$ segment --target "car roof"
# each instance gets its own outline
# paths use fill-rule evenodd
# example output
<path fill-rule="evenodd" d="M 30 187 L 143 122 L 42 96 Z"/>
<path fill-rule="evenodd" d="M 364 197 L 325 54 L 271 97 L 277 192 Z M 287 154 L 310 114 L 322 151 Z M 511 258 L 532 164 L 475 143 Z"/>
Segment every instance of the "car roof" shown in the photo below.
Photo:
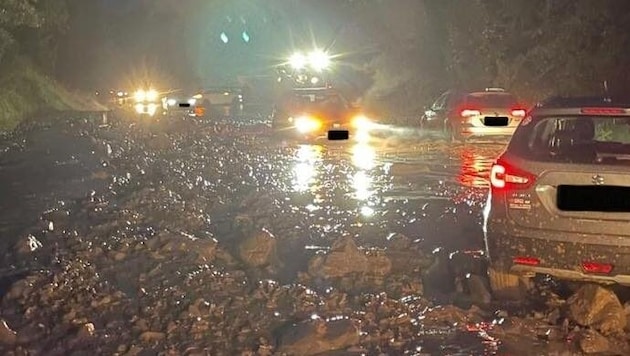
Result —
<path fill-rule="evenodd" d="M 544 100 L 539 103 L 530 111 L 530 115 L 535 116 L 551 116 L 556 115 L 561 116 L 565 115 L 580 116 L 606 115 L 625 116 L 630 116 L 630 103 L 624 102 L 618 102 L 609 98 L 590 96 L 556 96 Z"/>

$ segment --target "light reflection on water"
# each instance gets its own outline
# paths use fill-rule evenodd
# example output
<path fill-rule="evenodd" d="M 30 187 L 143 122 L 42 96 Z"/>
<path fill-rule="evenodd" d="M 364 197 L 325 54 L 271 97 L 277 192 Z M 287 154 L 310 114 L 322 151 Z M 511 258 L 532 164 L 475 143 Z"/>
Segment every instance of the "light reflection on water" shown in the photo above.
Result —
<path fill-rule="evenodd" d="M 302 145 L 297 149 L 296 162 L 293 171 L 294 175 L 293 188 L 294 192 L 306 192 L 310 190 L 312 191 L 318 181 L 318 175 L 322 160 L 322 155 L 323 147 L 316 145 Z"/>

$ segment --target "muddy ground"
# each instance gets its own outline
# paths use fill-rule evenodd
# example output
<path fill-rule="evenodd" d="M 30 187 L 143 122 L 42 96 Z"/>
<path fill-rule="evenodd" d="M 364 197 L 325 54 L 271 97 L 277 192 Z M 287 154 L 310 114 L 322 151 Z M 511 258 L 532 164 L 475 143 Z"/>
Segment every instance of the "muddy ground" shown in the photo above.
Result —
<path fill-rule="evenodd" d="M 0 138 L 0 298 L 0 353 L 11 355 L 316 355 L 570 355 L 586 353 L 629 354 L 624 289 L 614 292 L 594 285 L 561 285 L 546 279 L 523 304 L 492 301 L 485 288 L 483 260 L 477 257 L 482 241 L 480 214 L 487 187 L 487 175 L 491 162 L 503 148 L 503 143 L 450 144 L 403 128 L 384 127 L 367 142 L 328 142 L 306 143 L 274 137 L 264 123 L 204 122 L 187 119 L 103 121 L 99 115 L 69 114 L 25 125 L 14 134 Z"/>

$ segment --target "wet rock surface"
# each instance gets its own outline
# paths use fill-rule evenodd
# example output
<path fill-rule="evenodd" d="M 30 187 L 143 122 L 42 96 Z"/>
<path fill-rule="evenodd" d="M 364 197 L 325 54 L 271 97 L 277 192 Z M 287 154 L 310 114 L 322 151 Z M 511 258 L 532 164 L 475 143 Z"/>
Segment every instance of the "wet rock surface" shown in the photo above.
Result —
<path fill-rule="evenodd" d="M 391 137 L 369 143 L 306 145 L 274 139 L 264 126 L 229 122 L 205 122 L 177 119 L 150 122 L 112 120 L 106 125 L 96 119 L 72 118 L 26 125 L 4 141 L 0 162 L 0 246 L 2 250 L 0 325 L 0 354 L 236 355 L 322 354 L 482 354 L 491 352 L 515 355 L 626 352 L 625 315 L 621 302 L 607 289 L 585 287 L 572 297 L 541 291 L 538 298 L 521 305 L 506 305 L 490 300 L 478 261 L 467 252 L 479 241 L 479 213 L 485 193 L 484 183 L 490 163 L 502 145 L 450 146 L 440 141 L 401 141 Z M 19 204 L 7 204 L 5 195 Z M 471 173 L 472 166 L 485 169 Z"/>

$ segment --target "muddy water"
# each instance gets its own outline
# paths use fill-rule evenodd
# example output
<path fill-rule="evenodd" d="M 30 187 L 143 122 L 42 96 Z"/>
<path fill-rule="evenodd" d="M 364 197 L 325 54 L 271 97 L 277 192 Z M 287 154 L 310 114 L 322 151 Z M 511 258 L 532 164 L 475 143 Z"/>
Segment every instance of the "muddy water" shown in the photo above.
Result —
<path fill-rule="evenodd" d="M 364 142 L 308 143 L 277 139 L 262 127 L 237 129 L 230 125 L 181 121 L 162 123 L 125 123 L 110 129 L 89 126 L 76 130 L 41 133 L 30 148 L 3 153 L 0 175 L 5 183 L 0 219 L 6 227 L 0 232 L 9 261 L 17 266 L 6 275 L 30 270 L 29 287 L 12 288 L 14 297 L 5 300 L 2 315 L 19 334 L 28 335 L 35 328 L 44 328 L 43 344 L 27 338 L 18 346 L 42 354 L 44 344 L 58 354 L 94 348 L 101 353 L 174 350 L 202 350 L 219 355 L 276 347 L 277 333 L 285 323 L 310 320 L 314 313 L 328 318 L 345 314 L 361 324 L 362 334 L 352 353 L 459 354 L 492 353 L 504 348 L 479 325 L 495 320 L 494 315 L 459 309 L 434 296 L 452 295 L 451 281 L 442 281 L 450 287 L 426 283 L 424 292 L 413 286 L 423 281 L 416 263 L 438 251 L 443 255 L 480 247 L 479 213 L 487 187 L 487 177 L 491 162 L 504 146 L 494 143 L 451 145 L 439 140 L 417 140 L 393 134 Z M 391 249 L 411 258 L 408 268 L 390 256 L 394 272 L 364 283 L 351 273 L 338 279 L 326 278 L 336 267 L 320 275 L 312 271 L 315 259 L 349 236 L 360 249 Z M 45 247 L 31 254 L 19 252 L 12 246 L 32 231 Z M 243 244 L 255 231 L 266 231 L 257 241 L 252 255 L 264 257 L 262 264 L 241 254 Z M 98 328 L 87 345 L 79 331 L 89 322 Z M 407 237 L 414 247 L 396 247 L 397 233 Z M 64 229 L 47 229 L 50 222 L 63 223 Z M 267 254 L 266 243 L 273 240 L 273 253 Z M 356 257 L 351 247 L 342 258 Z M 30 195 L 39 203 L 19 199 Z M 4 197 L 9 195 L 17 202 L 11 205 Z M 50 211 L 66 211 L 52 216 Z"/>

